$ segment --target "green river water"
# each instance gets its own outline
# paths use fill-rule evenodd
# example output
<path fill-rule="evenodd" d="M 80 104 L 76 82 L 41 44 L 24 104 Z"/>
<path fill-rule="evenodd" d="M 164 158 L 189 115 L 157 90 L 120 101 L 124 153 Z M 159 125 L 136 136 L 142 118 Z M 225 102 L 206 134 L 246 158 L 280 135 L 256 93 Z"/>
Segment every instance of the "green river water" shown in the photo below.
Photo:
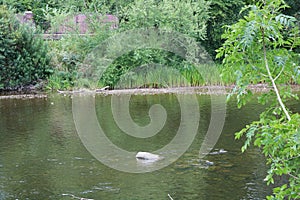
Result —
<path fill-rule="evenodd" d="M 241 153 L 240 148 L 244 141 L 234 141 L 234 133 L 242 128 L 248 123 L 257 118 L 263 107 L 252 101 L 245 108 L 237 109 L 234 101 L 227 103 L 225 124 L 221 135 L 212 152 L 224 149 L 227 153 L 207 155 L 204 159 L 214 163 L 209 167 L 199 161 L 199 150 L 210 122 L 211 112 L 211 104 L 210 97 L 206 95 L 198 95 L 200 117 L 198 132 L 192 144 L 180 158 L 165 168 L 151 172 L 137 174 L 118 171 L 103 164 L 91 155 L 81 141 L 75 127 L 72 112 L 72 100 L 71 96 L 51 95 L 47 98 L 27 99 L 0 99 L 0 200 L 13 199 L 78 199 L 82 198 L 91 199 L 126 199 L 135 200 L 144 199 L 165 200 L 169 199 L 168 194 L 172 196 L 174 200 L 203 199 L 230 200 L 239 199 L 264 199 L 266 195 L 271 194 L 271 188 L 266 186 L 263 180 L 266 174 L 265 160 L 259 149 L 251 148 L 245 153 Z M 180 108 L 175 94 L 157 94 L 155 95 L 135 95 L 130 98 L 130 113 L 133 120 L 140 125 L 147 125 L 150 121 L 148 113 L 150 106 L 154 104 L 160 104 L 166 109 L 168 116 L 166 123 L 161 132 L 150 138 L 141 139 L 126 135 L 119 129 L 112 116 L 111 107 L 111 95 L 96 95 L 96 111 L 100 124 L 110 140 L 119 147 L 128 151 L 153 151 L 169 143 L 175 135 L 180 122 Z M 293 101 L 290 105 L 294 110 L 299 111 L 300 103 Z M 168 157 L 168 151 L 163 156 Z M 114 165 L 118 165 L 117 159 Z"/>

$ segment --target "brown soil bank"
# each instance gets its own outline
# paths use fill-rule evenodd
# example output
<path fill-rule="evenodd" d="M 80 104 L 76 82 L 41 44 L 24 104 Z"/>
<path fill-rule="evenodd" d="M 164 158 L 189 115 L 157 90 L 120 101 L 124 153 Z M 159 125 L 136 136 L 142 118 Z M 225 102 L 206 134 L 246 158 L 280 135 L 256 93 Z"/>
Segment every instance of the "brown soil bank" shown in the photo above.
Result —
<path fill-rule="evenodd" d="M 97 94 L 108 95 L 119 95 L 123 94 L 138 95 L 143 95 L 166 94 L 171 93 L 176 94 L 199 94 L 212 95 L 210 94 L 217 95 L 222 95 L 230 93 L 234 87 L 234 86 L 209 86 L 187 87 L 165 88 L 154 88 L 132 89 L 105 90 L 106 88 L 94 90 L 88 90 L 82 89 L 84 90 L 64 91 L 58 91 L 59 94 L 70 95 L 74 93 L 81 93 L 92 92 Z M 35 93 L 19 94 L 15 93 L 5 93 L 0 95 L 0 99 L 13 99 L 34 98 L 46 98 L 48 93 Z M 249 85 L 249 89 L 254 92 L 267 92 L 272 88 L 268 86 L 263 84 L 258 84 L 254 85 Z M 293 85 L 292 88 L 295 91 L 300 91 L 300 85 Z"/>
<path fill-rule="evenodd" d="M 204 94 L 211 95 L 209 94 L 220 95 L 225 95 L 230 93 L 234 87 L 234 85 L 230 86 L 208 86 L 186 87 L 182 87 L 160 88 L 147 88 L 129 89 L 107 90 L 104 88 L 91 91 L 98 94 L 109 95 L 134 94 L 138 95 L 165 94 L 169 93 L 182 94 Z M 257 84 L 255 85 L 249 85 L 248 88 L 253 92 L 267 92 L 272 88 L 264 84 Z M 87 92 L 90 90 L 77 90 L 75 91 L 58 91 L 58 92 L 63 94 L 82 93 Z M 293 85 L 292 88 L 295 91 L 300 91 L 300 85 Z"/>

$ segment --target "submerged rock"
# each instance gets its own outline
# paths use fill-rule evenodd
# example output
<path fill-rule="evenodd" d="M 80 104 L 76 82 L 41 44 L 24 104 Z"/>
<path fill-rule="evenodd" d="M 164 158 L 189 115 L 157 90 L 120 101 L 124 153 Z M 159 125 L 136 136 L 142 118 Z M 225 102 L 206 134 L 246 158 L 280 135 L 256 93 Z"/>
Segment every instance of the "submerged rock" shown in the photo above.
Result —
<path fill-rule="evenodd" d="M 136 155 L 136 159 L 138 160 L 151 161 L 153 162 L 158 161 L 162 159 L 163 159 L 163 157 L 159 155 L 154 154 L 147 152 L 138 152 Z"/>
<path fill-rule="evenodd" d="M 215 155 L 227 153 L 227 151 L 223 149 L 222 149 L 208 153 L 210 155 Z"/>
<path fill-rule="evenodd" d="M 207 160 L 200 160 L 199 163 L 205 167 L 213 166 L 214 164 L 214 162 Z"/>

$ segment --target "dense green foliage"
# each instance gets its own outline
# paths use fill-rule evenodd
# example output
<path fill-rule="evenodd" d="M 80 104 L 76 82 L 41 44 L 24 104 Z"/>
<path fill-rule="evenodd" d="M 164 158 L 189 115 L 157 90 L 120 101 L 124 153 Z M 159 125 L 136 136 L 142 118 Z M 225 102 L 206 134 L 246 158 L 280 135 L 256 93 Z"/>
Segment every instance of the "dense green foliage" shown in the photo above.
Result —
<path fill-rule="evenodd" d="M 135 88 L 148 87 L 152 88 L 163 87 L 198 86 L 207 84 L 203 78 L 197 70 L 196 66 L 192 65 L 180 57 L 171 52 L 164 52 L 163 50 L 151 49 L 145 49 L 139 50 L 132 51 L 115 60 L 111 66 L 107 70 L 100 81 L 101 81 L 102 86 L 106 86 L 122 88 Z M 219 84 L 218 79 L 214 79 L 211 77 L 205 77 L 215 84 Z M 202 71 L 212 66 L 207 65 L 202 67 Z M 170 72 L 174 72 L 171 75 Z"/>
<path fill-rule="evenodd" d="M 26 11 L 32 11 L 34 15 L 34 19 L 37 25 L 41 26 L 44 30 L 48 29 L 50 25 L 47 21 L 45 15 L 46 17 L 46 12 L 54 8 L 59 8 L 60 3 L 58 3 L 62 1 L 56 0 L 50 0 L 52 1 L 44 0 L 39 1 L 25 0 L 20 0 L 22 1 L 16 0 L 0 0 L 0 4 L 5 4 L 8 8 L 13 9 L 18 13 L 23 13 Z"/>
<path fill-rule="evenodd" d="M 118 12 L 119 22 L 118 29 L 113 30 L 109 29 L 103 29 L 103 27 L 95 27 L 96 32 L 95 36 L 87 38 L 74 36 L 64 38 L 63 42 L 57 42 L 59 45 L 58 51 L 54 52 L 55 63 L 58 67 L 58 73 L 51 77 L 49 88 L 56 89 L 59 85 L 63 86 L 59 89 L 66 89 L 72 87 L 73 82 L 76 78 L 75 73 L 71 72 L 65 61 L 69 58 L 77 58 L 72 60 L 77 64 L 73 69 L 77 70 L 76 66 L 80 65 L 89 52 L 107 38 L 117 33 L 136 28 L 159 28 L 159 29 L 176 31 L 187 34 L 195 38 L 205 38 L 206 22 L 208 18 L 208 9 L 209 4 L 204 1 L 200 4 L 196 2 L 180 1 L 142 1 L 136 0 L 124 6 Z M 121 75 L 126 73 L 130 70 L 143 64 L 151 63 L 155 63 L 168 66 L 172 66 L 190 77 L 194 77 L 190 84 L 196 84 L 199 74 L 193 75 L 196 70 L 191 67 L 187 67 L 177 55 L 162 51 L 153 49 L 139 49 L 117 58 L 105 73 L 102 78 L 99 87 L 108 85 L 113 88 L 118 81 Z M 53 84 L 58 81 L 64 84 Z"/>
<path fill-rule="evenodd" d="M 206 24 L 208 17 L 208 13 L 209 3 L 204 0 L 198 1 L 181 1 L 177 0 L 173 1 L 167 0 L 163 1 L 147 0 L 149 1 L 136 0 L 130 4 L 123 9 L 121 13 L 122 20 L 120 23 L 120 29 L 129 29 L 145 27 L 153 27 L 163 29 L 167 29 L 180 32 L 195 37 L 204 38 L 205 34 Z"/>
<path fill-rule="evenodd" d="M 238 107 L 244 106 L 253 94 L 246 87 L 252 83 L 263 83 L 270 87 L 270 91 L 257 97 L 260 103 L 269 105 L 266 111 L 260 115 L 260 120 L 253 122 L 235 135 L 237 139 L 246 134 L 246 141 L 241 151 L 246 150 L 252 140 L 254 140 L 254 145 L 260 147 L 267 160 L 267 164 L 270 166 L 266 180 L 268 184 L 274 183 L 274 176 L 284 176 L 288 181 L 288 183 L 280 185 L 273 190 L 274 194 L 267 199 L 300 199 L 300 140 L 299 114 L 293 114 L 288 109 L 285 104 L 287 100 L 293 97 L 299 99 L 296 95 L 292 93 L 290 86 L 285 83 L 294 82 L 299 75 L 299 67 L 294 61 L 294 48 L 300 45 L 299 27 L 295 26 L 296 20 L 294 17 L 282 14 L 282 10 L 287 7 L 282 1 L 278 0 L 272 1 L 266 0 L 245 8 L 248 12 L 244 19 L 240 19 L 236 24 L 229 26 L 223 36 L 226 40 L 223 46 L 218 51 L 218 57 L 224 56 L 223 64 L 227 68 L 233 68 L 236 73 L 236 87 L 234 91 L 237 93 Z"/>
<path fill-rule="evenodd" d="M 203 44 L 213 59 L 217 50 L 225 40 L 220 37 L 224 31 L 224 27 L 233 23 L 243 16 L 246 12 L 240 13 L 240 8 L 244 5 L 248 5 L 256 2 L 252 0 L 240 0 L 234 1 L 224 0 L 208 1 L 204 0 L 198 1 L 184 1 L 174 0 L 156 1 L 152 0 L 144 1 L 138 0 L 114 1 L 88 0 L 68 0 L 64 1 L 50 0 L 35 1 L 33 0 L 0 0 L 0 4 L 5 4 L 9 7 L 15 9 L 17 13 L 22 13 L 27 10 L 33 11 L 35 21 L 45 30 L 52 26 L 59 25 L 65 21 L 66 17 L 81 13 L 90 13 L 88 20 L 95 36 L 91 37 L 80 37 L 75 35 L 66 37 L 60 41 L 49 41 L 52 51 L 52 63 L 55 73 L 51 77 L 49 81 L 49 88 L 54 89 L 70 89 L 73 87 L 78 75 L 77 71 L 78 67 L 87 55 L 99 44 L 116 33 L 137 28 L 151 27 L 175 31 L 186 34 Z M 140 49 L 119 57 L 110 67 L 104 75 L 101 85 L 109 85 L 112 87 L 118 81 L 120 76 L 135 68 L 147 63 L 156 63 L 168 66 L 172 66 L 183 74 L 188 77 L 192 85 L 202 84 L 206 84 L 193 67 L 186 63 L 175 55 L 168 52 L 145 49 Z M 117 16 L 119 20 L 118 30 L 113 30 L 105 29 L 93 20 L 95 15 L 107 13 Z M 224 73 L 222 77 L 226 84 L 234 84 L 236 79 L 232 75 L 237 70 L 231 66 L 223 66 Z M 283 13 L 299 17 L 299 5 L 296 0 L 286 0 L 292 7 L 284 9 Z M 295 79 L 285 80 L 291 82 L 300 82 L 297 76 Z M 294 54 L 293 56 L 299 60 Z"/>
<path fill-rule="evenodd" d="M 184 1 L 157 1 L 151 0 L 147 1 L 135 0 L 121 10 L 120 18 L 119 31 L 129 30 L 139 28 L 154 28 L 164 30 L 168 30 L 177 31 L 181 33 L 186 34 L 196 39 L 200 39 L 205 37 L 206 23 L 208 16 L 209 3 L 205 1 L 198 2 Z M 143 49 L 139 50 L 136 50 L 128 54 L 117 59 L 114 63 L 104 75 L 102 82 L 103 85 L 108 85 L 112 88 L 118 81 L 120 76 L 126 73 L 131 69 L 149 63 L 156 63 L 161 65 L 170 66 L 183 72 L 197 75 L 196 70 L 191 67 L 187 67 L 188 64 L 184 64 L 183 60 L 174 54 L 155 49 Z M 197 81 L 200 82 L 201 78 L 197 80 L 190 79 L 192 85 L 196 85 Z M 150 85 L 156 83 L 149 83 Z"/>
<path fill-rule="evenodd" d="M 47 77 L 52 71 L 49 66 L 50 57 L 47 54 L 47 47 L 44 43 L 42 39 L 38 38 L 30 27 L 20 25 L 15 18 L 14 13 L 8 10 L 4 6 L 0 6 L 0 64 L 1 68 L 0 73 L 0 89 L 14 89 L 31 84 L 35 84 L 41 80 L 46 79 Z"/>
<path fill-rule="evenodd" d="M 0 0 L 0 5 L 2 4 L 7 6 L 12 9 L 16 10 L 16 13 L 23 13 L 26 11 L 32 11 L 33 13 L 35 22 L 39 26 L 45 31 L 50 28 L 52 19 L 60 15 L 64 15 L 65 16 L 74 13 L 101 13 L 101 14 L 105 13 L 117 15 L 123 7 L 127 5 L 133 1 L 131 0 L 126 0 L 122 1 L 114 0 L 110 1 L 88 0 L 68 0 L 64 1 L 56 0 L 38 0 L 40 1 L 34 0 Z"/>
<path fill-rule="evenodd" d="M 226 25 L 230 25 L 236 22 L 241 17 L 240 13 L 239 13 L 244 4 L 245 4 L 243 0 L 234 0 L 236 1 L 228 0 L 215 0 L 211 2 L 209 18 L 207 23 L 206 38 L 200 42 L 205 46 L 207 52 L 214 58 L 216 54 L 215 50 L 222 46 L 223 41 L 221 37 L 224 31 L 224 26 Z"/>
<path fill-rule="evenodd" d="M 130 19 L 137 20 L 144 25 L 150 23 L 152 23 L 150 19 L 145 20 L 145 15 L 150 16 L 151 19 L 158 19 L 159 23 L 162 23 L 170 28 L 177 24 L 181 23 L 183 25 L 182 29 L 191 24 L 189 20 L 185 20 L 185 16 L 189 16 L 193 19 L 197 18 L 198 13 L 191 16 L 191 11 L 194 11 L 200 8 L 207 9 L 207 2 L 203 1 L 175 2 L 171 3 L 167 1 L 138 1 L 130 0 L 120 1 L 114 0 L 110 1 L 92 0 L 68 0 L 64 1 L 54 0 L 44 0 L 40 1 L 30 0 L 0 0 L 0 4 L 5 4 L 10 7 L 15 9 L 17 13 L 22 13 L 27 10 L 32 11 L 36 22 L 45 30 L 49 28 L 51 22 L 50 18 L 61 14 L 80 13 L 108 13 L 116 15 L 120 19 L 121 23 Z M 208 19 L 205 38 L 201 37 L 201 42 L 214 59 L 216 49 L 220 47 L 223 41 L 221 37 L 224 30 L 223 25 L 229 25 L 237 21 L 241 16 L 239 12 L 242 6 L 255 3 L 255 0 L 239 0 L 235 1 L 227 0 L 215 0 L 210 3 Z M 291 6 L 283 12 L 286 14 L 293 15 L 299 19 L 299 2 L 296 0 L 286 0 L 286 3 Z M 170 8 L 174 11 L 172 15 L 160 15 L 163 13 L 169 13 Z M 159 14 L 155 18 L 150 14 Z M 193 10 L 189 5 L 194 5 Z M 146 15 L 142 12 L 147 10 Z M 180 9 L 184 6 L 186 10 Z M 161 4 L 160 8 L 156 7 Z M 133 13 L 128 12 L 134 10 Z M 141 15 L 137 15 L 139 11 Z"/>
<path fill-rule="evenodd" d="M 89 53 L 98 45 L 114 33 L 114 31 L 105 29 L 97 29 L 94 36 L 89 36 L 85 37 L 76 35 L 67 36 L 59 40 L 55 41 L 51 41 L 49 44 L 52 50 L 52 54 L 51 65 L 55 67 L 55 72 L 49 79 L 47 89 L 52 90 L 62 89 L 67 90 L 72 89 L 76 83 L 78 76 L 78 66 L 84 61 L 85 57 Z"/>

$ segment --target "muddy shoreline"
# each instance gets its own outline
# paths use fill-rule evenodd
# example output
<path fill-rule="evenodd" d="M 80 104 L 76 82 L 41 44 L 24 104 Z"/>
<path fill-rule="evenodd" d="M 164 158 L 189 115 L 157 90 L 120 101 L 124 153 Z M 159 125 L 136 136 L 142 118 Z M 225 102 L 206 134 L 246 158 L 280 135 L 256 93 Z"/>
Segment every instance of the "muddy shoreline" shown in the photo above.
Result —
<path fill-rule="evenodd" d="M 47 96 L 51 94 L 56 93 L 64 95 L 72 95 L 76 93 L 90 93 L 104 95 L 121 95 L 125 94 L 134 95 L 144 95 L 167 94 L 190 94 L 213 95 L 225 95 L 230 93 L 234 87 L 234 85 L 230 86 L 208 86 L 186 87 L 162 88 L 146 88 L 128 89 L 124 89 L 108 90 L 105 88 L 94 90 L 85 90 L 59 91 L 47 93 L 48 92 L 37 92 L 35 89 L 34 91 L 18 92 L 15 91 L 11 92 L 0 93 L 0 99 L 22 99 L 43 98 L 47 98 Z M 264 84 L 258 84 L 256 85 L 249 85 L 248 87 L 253 93 L 267 92 L 272 88 Z M 291 85 L 293 91 L 300 91 L 300 85 Z"/>

